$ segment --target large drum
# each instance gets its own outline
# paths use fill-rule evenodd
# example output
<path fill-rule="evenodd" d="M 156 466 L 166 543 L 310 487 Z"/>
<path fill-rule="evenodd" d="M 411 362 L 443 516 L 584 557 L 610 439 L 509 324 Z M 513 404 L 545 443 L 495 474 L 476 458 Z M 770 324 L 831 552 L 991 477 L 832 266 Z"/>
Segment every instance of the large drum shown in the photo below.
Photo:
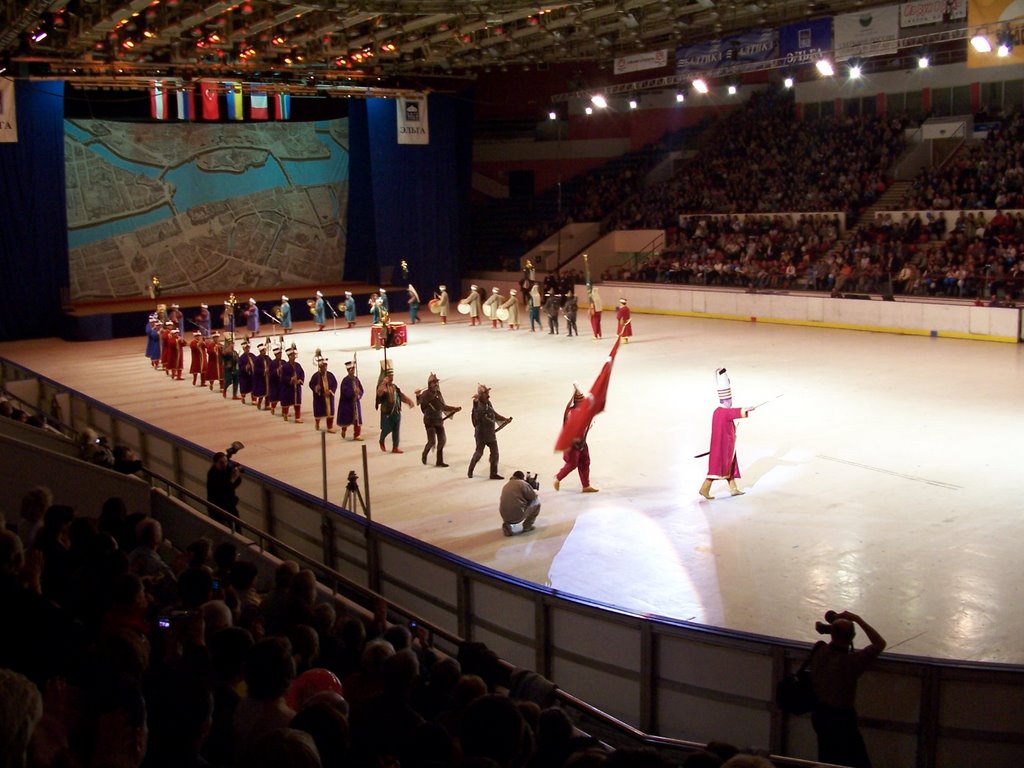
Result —
<path fill-rule="evenodd" d="M 492 304 L 484 304 L 482 308 L 484 316 L 490 320 L 493 316 L 493 312 L 494 308 Z"/>
<path fill-rule="evenodd" d="M 499 307 L 496 313 L 497 319 L 503 322 L 508 321 L 510 314 L 508 309 L 504 307 Z"/>
<path fill-rule="evenodd" d="M 459 314 L 466 315 L 470 314 L 470 308 L 468 304 L 462 301 L 460 301 L 457 307 Z"/>
<path fill-rule="evenodd" d="M 434 314 L 440 314 L 441 308 L 440 299 L 434 298 L 429 301 L 428 304 L 429 311 Z"/>
<path fill-rule="evenodd" d="M 377 349 L 384 347 L 393 347 L 406 345 L 408 340 L 407 333 L 407 327 L 405 323 L 397 322 L 393 322 L 385 326 L 381 324 L 376 324 L 371 327 L 371 346 Z M 385 335 L 385 327 L 389 333 Z"/>

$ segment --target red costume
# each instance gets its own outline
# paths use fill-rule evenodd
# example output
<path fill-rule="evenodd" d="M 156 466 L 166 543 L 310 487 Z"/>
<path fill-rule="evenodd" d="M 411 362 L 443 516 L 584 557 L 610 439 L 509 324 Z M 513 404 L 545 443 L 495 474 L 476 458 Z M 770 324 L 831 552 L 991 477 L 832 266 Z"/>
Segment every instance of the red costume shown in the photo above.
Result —
<path fill-rule="evenodd" d="M 619 299 L 620 307 L 616 310 L 617 328 L 617 335 L 627 339 L 633 335 L 631 320 L 631 313 L 625 299 Z"/>
<path fill-rule="evenodd" d="M 196 385 L 198 375 L 204 373 L 204 343 L 199 333 L 193 333 L 193 339 L 189 342 L 190 354 L 190 373 L 192 376 L 192 384 Z"/>
<path fill-rule="evenodd" d="M 716 378 L 720 405 L 713 414 L 708 470 L 705 481 L 699 491 L 700 495 L 709 500 L 714 498 L 710 493 L 712 481 L 722 479 L 728 481 L 730 492 L 733 496 L 743 495 L 743 491 L 738 488 L 735 481 L 740 475 L 736 452 L 736 434 L 735 419 L 746 418 L 750 409 L 733 407 L 732 400 L 731 382 L 725 368 L 716 369 Z"/>
<path fill-rule="evenodd" d="M 590 458 L 589 447 L 586 441 L 587 436 L 585 432 L 583 437 L 574 441 L 570 447 L 563 452 L 563 466 L 555 476 L 554 485 L 555 490 L 559 490 L 561 481 L 573 471 L 578 471 L 581 482 L 583 486 L 582 491 L 587 494 L 599 491 L 590 485 L 589 471 L 590 467 Z M 573 398 L 564 410 L 563 419 L 563 425 L 575 407 L 584 400 L 584 396 L 578 388 L 574 388 Z"/>
<path fill-rule="evenodd" d="M 208 382 L 212 392 L 215 382 L 220 382 L 223 391 L 223 376 L 222 369 L 221 346 L 219 343 L 219 334 L 215 334 L 205 341 L 206 356 L 204 374 L 205 381 Z"/>

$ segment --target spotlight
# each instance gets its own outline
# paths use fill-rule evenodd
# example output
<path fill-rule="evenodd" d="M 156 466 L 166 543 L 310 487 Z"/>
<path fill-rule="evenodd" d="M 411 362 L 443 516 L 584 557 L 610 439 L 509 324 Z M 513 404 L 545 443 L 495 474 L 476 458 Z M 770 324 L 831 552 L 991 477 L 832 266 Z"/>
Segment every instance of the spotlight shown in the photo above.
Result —
<path fill-rule="evenodd" d="M 831 63 L 826 59 L 821 59 L 816 62 L 816 68 L 823 77 L 830 77 L 834 75 L 834 69 Z"/>
<path fill-rule="evenodd" d="M 629 107 L 632 111 L 633 110 L 637 109 L 638 105 L 637 101 L 635 99 L 631 99 L 629 102 Z"/>
<path fill-rule="evenodd" d="M 685 100 L 685 94 L 681 91 L 677 91 L 676 96 L 675 94 L 675 99 L 677 103 L 683 103 Z"/>
<path fill-rule="evenodd" d="M 596 94 L 591 97 L 591 103 L 596 107 L 601 109 L 607 108 L 607 102 L 604 96 L 600 94 Z"/>
<path fill-rule="evenodd" d="M 862 74 L 862 70 L 860 65 L 855 64 L 850 66 L 849 71 L 849 77 L 851 80 L 860 78 Z"/>
<path fill-rule="evenodd" d="M 919 69 L 924 69 L 928 68 L 930 64 L 930 60 L 927 54 L 922 54 L 918 59 L 917 65 Z"/>
<path fill-rule="evenodd" d="M 989 53 L 992 49 L 991 43 L 985 35 L 981 34 L 977 34 L 971 38 L 970 43 L 977 53 Z"/>
<path fill-rule="evenodd" d="M 1013 38 L 1007 29 L 998 33 L 997 38 L 998 45 L 997 48 L 997 56 L 1002 57 L 1008 57 L 1013 49 Z"/>
<path fill-rule="evenodd" d="M 585 114 L 590 115 L 594 114 L 593 113 L 593 108 L 589 106 L 588 105 L 585 109 Z"/>
<path fill-rule="evenodd" d="M 788 75 L 784 80 L 784 87 L 787 89 L 792 89 L 794 86 L 794 79 Z"/>
<path fill-rule="evenodd" d="M 549 120 L 553 121 L 557 119 L 557 113 L 554 111 L 550 111 L 548 115 L 549 119 Z"/>
<path fill-rule="evenodd" d="M 698 78 L 694 80 L 693 79 L 692 84 L 693 88 L 700 94 L 706 94 L 709 92 L 709 88 L 706 82 L 703 78 Z"/>
<path fill-rule="evenodd" d="M 736 85 L 732 84 L 730 84 L 727 89 L 728 93 L 728 95 L 733 96 L 731 95 L 736 95 L 737 91 L 737 89 Z"/>

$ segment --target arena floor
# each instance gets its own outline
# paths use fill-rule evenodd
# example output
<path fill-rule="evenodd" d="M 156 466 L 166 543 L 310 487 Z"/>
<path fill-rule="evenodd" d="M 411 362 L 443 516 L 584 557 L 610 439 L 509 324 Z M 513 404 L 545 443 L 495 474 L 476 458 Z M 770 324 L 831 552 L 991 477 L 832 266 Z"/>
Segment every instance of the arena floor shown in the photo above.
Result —
<path fill-rule="evenodd" d="M 588 389 L 613 344 L 614 317 L 604 314 L 605 339 L 593 341 L 583 313 L 580 338 L 469 326 L 460 315 L 444 328 L 432 314 L 409 330 L 409 344 L 389 351 L 399 387 L 411 397 L 434 371 L 448 402 L 465 408 L 448 425 L 447 469 L 420 464 L 424 435 L 419 410 L 405 413 L 401 455 L 380 453 L 372 394 L 363 398 L 367 443 L 328 440 L 329 498 L 339 503 L 348 470 L 361 471 L 360 445 L 369 447 L 371 512 L 375 520 L 494 569 L 641 614 L 659 615 L 759 634 L 812 641 L 814 623 L 828 608 L 858 612 L 885 636 L 893 653 L 1024 664 L 1019 597 L 1024 569 L 1018 550 L 1024 525 L 1016 497 L 1024 423 L 1024 349 L 1013 345 L 634 314 L 635 338 L 619 350 L 606 406 L 590 433 L 594 494 L 582 494 L 575 474 L 556 493 L 551 481 L 562 460 L 552 449 L 574 380 Z M 300 426 L 153 372 L 143 356 L 144 338 L 97 342 L 27 341 L 0 345 L 1 353 L 69 386 L 213 450 L 239 439 L 247 444 L 240 462 L 318 495 L 323 491 L 319 441 L 309 414 Z M 465 475 L 473 444 L 469 407 L 478 382 L 491 386 L 495 409 L 515 419 L 499 435 L 501 473 L 537 471 L 544 505 L 535 532 L 504 538 L 496 506 L 502 482 L 487 480 L 486 457 L 471 480 Z M 745 495 L 730 498 L 724 482 L 715 483 L 713 502 L 696 494 L 705 474 L 710 418 L 717 403 L 713 371 L 727 366 L 738 407 L 770 401 L 739 424 L 738 452 Z M 365 388 L 374 387 L 382 353 L 371 349 L 366 317 L 357 329 L 313 332 L 304 323 L 292 334 L 308 377 L 315 371 L 314 349 L 322 348 L 338 378 L 355 352 Z"/>

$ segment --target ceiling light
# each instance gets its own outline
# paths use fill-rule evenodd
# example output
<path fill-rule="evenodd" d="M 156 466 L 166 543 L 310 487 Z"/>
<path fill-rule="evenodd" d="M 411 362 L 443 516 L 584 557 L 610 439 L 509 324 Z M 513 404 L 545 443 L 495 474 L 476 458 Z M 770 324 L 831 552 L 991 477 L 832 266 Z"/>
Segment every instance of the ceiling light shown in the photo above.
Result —
<path fill-rule="evenodd" d="M 923 69 L 927 68 L 930 64 L 930 60 L 928 55 L 923 55 L 918 58 L 918 68 Z"/>
<path fill-rule="evenodd" d="M 608 104 L 604 96 L 600 94 L 596 94 L 591 97 L 591 102 L 596 108 L 602 109 L 607 108 Z"/>
<path fill-rule="evenodd" d="M 850 79 L 859 79 L 862 74 L 862 70 L 860 65 L 850 65 L 849 71 L 849 75 Z"/>
<path fill-rule="evenodd" d="M 585 114 L 589 115 L 593 115 L 593 111 L 592 107 L 588 106 L 585 109 Z"/>
<path fill-rule="evenodd" d="M 790 89 L 794 87 L 794 79 L 788 75 L 784 80 L 784 86 L 786 89 Z"/>
<path fill-rule="evenodd" d="M 730 84 L 727 89 L 729 95 L 736 95 L 737 91 L 737 87 L 733 84 Z"/>
<path fill-rule="evenodd" d="M 987 37 L 981 34 L 978 34 L 971 38 L 970 43 L 977 53 L 989 53 L 992 49 L 991 44 Z"/>
<path fill-rule="evenodd" d="M 816 68 L 821 75 L 825 77 L 830 77 L 834 75 L 834 70 L 832 64 L 826 59 L 821 59 L 816 62 Z"/>
<path fill-rule="evenodd" d="M 709 92 L 709 88 L 706 82 L 703 78 L 698 78 L 692 81 L 692 85 L 697 92 L 701 94 L 706 94 Z"/>
<path fill-rule="evenodd" d="M 549 119 L 553 121 L 557 119 L 557 113 L 554 111 L 550 111 L 548 115 Z"/>
<path fill-rule="evenodd" d="M 683 92 L 681 91 L 677 91 L 675 98 L 677 103 L 683 103 L 685 100 L 685 96 Z"/>

